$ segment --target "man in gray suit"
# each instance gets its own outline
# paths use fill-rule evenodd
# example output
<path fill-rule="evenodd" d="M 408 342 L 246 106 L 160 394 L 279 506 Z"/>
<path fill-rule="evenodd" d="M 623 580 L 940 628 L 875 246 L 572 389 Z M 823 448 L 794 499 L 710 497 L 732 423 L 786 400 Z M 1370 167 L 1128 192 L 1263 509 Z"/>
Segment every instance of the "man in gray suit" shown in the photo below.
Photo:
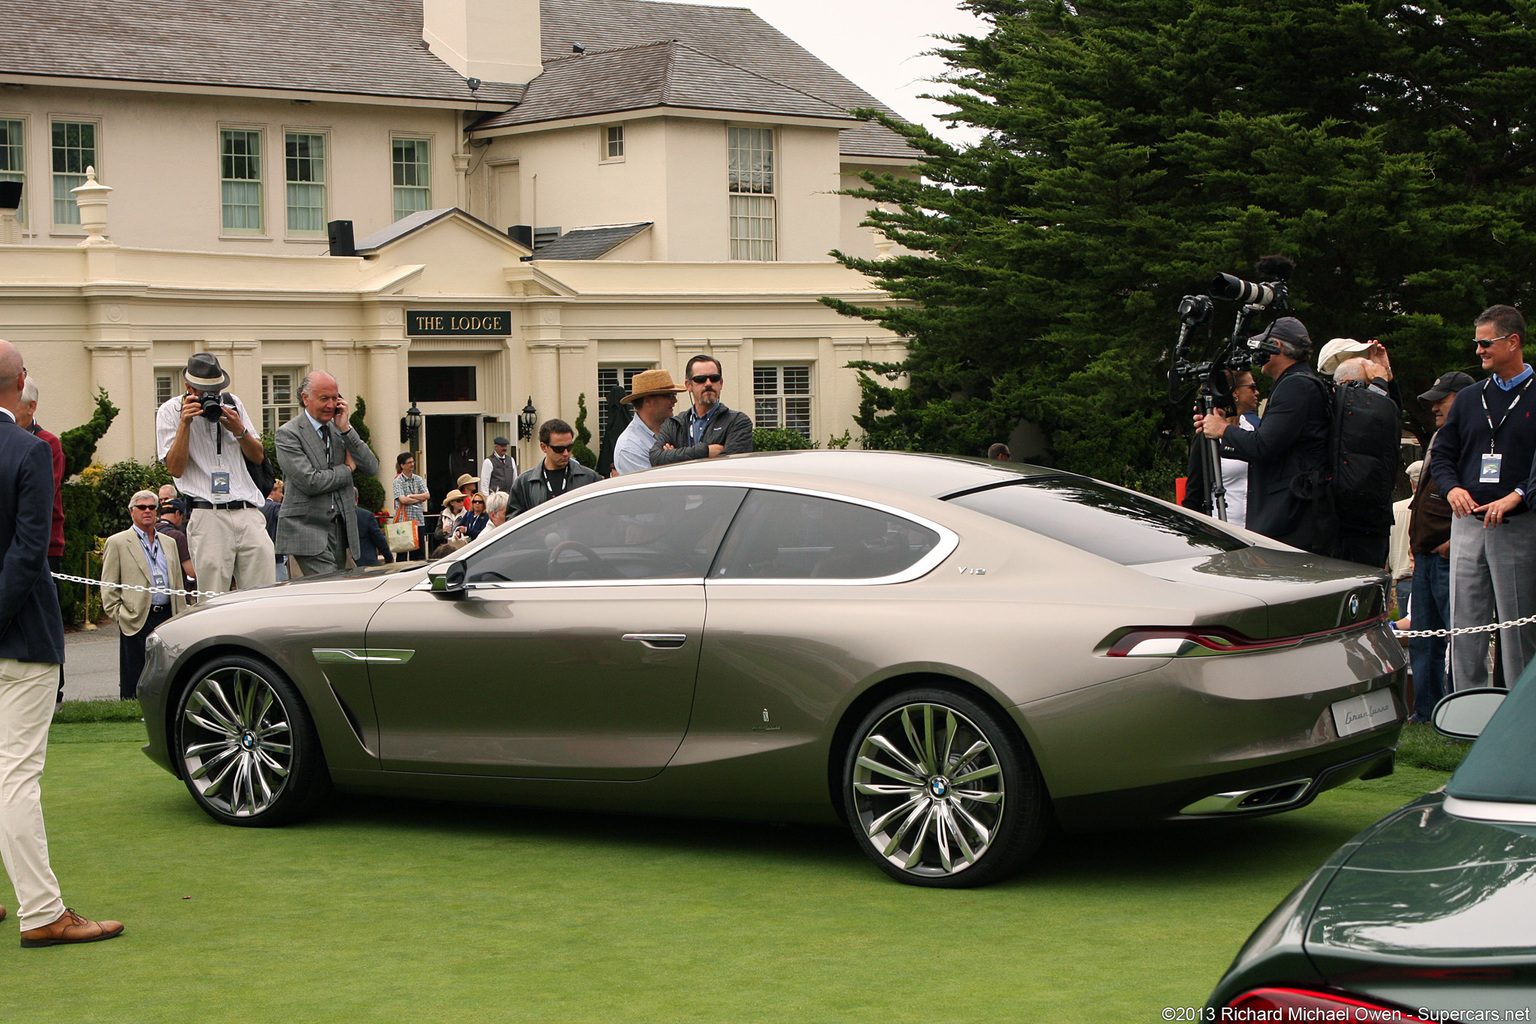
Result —
<path fill-rule="evenodd" d="M 345 568 L 348 551 L 360 552 L 352 477 L 354 468 L 371 475 L 378 471 L 377 458 L 348 422 L 348 408 L 334 377 L 322 371 L 312 371 L 304 377 L 298 393 L 304 410 L 276 431 L 277 458 L 286 484 L 278 517 L 276 551 L 288 555 L 304 577 L 330 572 Z"/>

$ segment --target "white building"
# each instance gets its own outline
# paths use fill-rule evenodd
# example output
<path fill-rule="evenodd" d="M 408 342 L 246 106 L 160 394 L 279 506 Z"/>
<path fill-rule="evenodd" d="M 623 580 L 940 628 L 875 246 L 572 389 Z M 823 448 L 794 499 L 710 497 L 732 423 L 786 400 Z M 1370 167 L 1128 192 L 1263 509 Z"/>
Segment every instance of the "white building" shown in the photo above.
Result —
<path fill-rule="evenodd" d="M 829 258 L 830 249 L 876 257 L 891 246 L 865 227 L 860 203 L 835 194 L 866 168 L 913 174 L 914 154 L 898 136 L 847 111 L 880 103 L 747 10 L 635 0 L 9 0 L 7 46 L 0 49 L 0 181 L 22 182 L 19 208 L 0 212 L 0 335 L 18 344 L 45 392 L 39 419 L 58 430 L 85 420 L 98 385 L 122 410 L 98 457 L 153 459 L 153 408 L 180 387 L 178 371 L 192 351 L 214 351 L 233 374 L 232 387 L 271 429 L 296 412 L 298 379 L 311 367 L 335 373 L 347 395 L 363 395 L 387 479 L 398 447 L 397 424 L 413 401 L 425 416 L 424 465 L 435 490 L 474 463 L 531 399 L 539 418 L 575 419 L 583 393 L 598 436 L 600 391 L 649 366 L 680 373 L 690 354 L 712 353 L 726 372 L 724 400 L 764 425 L 790 425 L 818 442 L 851 427 L 859 393 L 849 360 L 898 358 L 900 341 L 877 326 L 839 316 L 817 301 L 824 294 L 873 303 L 882 293 Z M 357 255 L 330 255 L 327 224 L 351 221 Z M 523 442 L 519 461 L 528 466 L 537 446 Z"/>

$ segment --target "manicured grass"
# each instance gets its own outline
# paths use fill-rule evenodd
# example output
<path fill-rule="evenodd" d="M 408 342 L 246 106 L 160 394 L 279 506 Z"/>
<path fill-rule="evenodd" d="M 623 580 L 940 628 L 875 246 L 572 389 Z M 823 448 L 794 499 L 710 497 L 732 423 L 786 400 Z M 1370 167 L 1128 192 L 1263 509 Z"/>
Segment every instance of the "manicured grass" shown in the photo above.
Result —
<path fill-rule="evenodd" d="M 55 725 L 95 722 L 138 722 L 142 720 L 143 713 L 138 700 L 90 700 L 84 701 L 70 700 L 62 702 L 56 709 L 53 719 Z"/>
<path fill-rule="evenodd" d="M 1399 766 L 1405 765 L 1446 772 L 1454 771 L 1471 747 L 1471 742 L 1446 739 L 1427 724 L 1410 723 L 1405 726 L 1400 739 L 1397 760 Z"/>
<path fill-rule="evenodd" d="M 311 823 L 273 830 L 222 827 L 198 811 L 182 785 L 141 755 L 142 725 L 56 725 L 43 787 L 54 861 L 68 901 L 87 916 L 124 919 L 126 935 L 107 944 L 20 950 L 13 917 L 0 925 L 0 982 L 8 1008 L 65 1004 L 64 1018 L 83 1021 L 628 1022 L 1152 1022 L 1166 1006 L 1199 1005 L 1262 916 L 1339 844 L 1409 797 L 1440 785 L 1445 775 L 1405 768 L 1389 779 L 1348 785 L 1298 812 L 1252 821 L 1053 839 L 1029 872 L 980 891 L 923 890 L 895 884 L 868 863 L 842 829 L 645 819 L 419 802 L 345 799 Z"/>

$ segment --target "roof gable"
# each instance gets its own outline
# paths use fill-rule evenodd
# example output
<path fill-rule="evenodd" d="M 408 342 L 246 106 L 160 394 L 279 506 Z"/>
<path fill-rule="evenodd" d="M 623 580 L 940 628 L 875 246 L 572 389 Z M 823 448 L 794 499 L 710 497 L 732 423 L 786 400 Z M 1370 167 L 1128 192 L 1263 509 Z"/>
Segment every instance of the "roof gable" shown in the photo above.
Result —
<path fill-rule="evenodd" d="M 803 93 L 674 40 L 608 51 L 590 52 L 545 63 L 543 73 L 529 85 L 523 102 L 511 110 L 485 119 L 475 127 L 479 129 L 660 107 L 684 108 L 853 121 L 846 111 L 818 97 Z"/>

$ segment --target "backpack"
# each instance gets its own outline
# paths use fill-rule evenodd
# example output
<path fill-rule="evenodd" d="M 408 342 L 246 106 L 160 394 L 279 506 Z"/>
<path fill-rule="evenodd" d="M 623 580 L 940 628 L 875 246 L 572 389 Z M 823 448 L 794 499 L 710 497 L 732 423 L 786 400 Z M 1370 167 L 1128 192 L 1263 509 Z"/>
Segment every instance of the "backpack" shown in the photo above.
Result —
<path fill-rule="evenodd" d="M 1393 525 L 1392 496 L 1400 460 L 1401 425 L 1399 408 L 1389 396 L 1358 381 L 1336 384 L 1308 374 L 1323 390 L 1330 413 L 1326 465 L 1320 473 L 1301 474 L 1292 483 L 1293 492 L 1310 504 L 1298 537 L 1284 539 L 1289 543 L 1317 553 L 1335 554 L 1339 532 L 1387 534 Z"/>

